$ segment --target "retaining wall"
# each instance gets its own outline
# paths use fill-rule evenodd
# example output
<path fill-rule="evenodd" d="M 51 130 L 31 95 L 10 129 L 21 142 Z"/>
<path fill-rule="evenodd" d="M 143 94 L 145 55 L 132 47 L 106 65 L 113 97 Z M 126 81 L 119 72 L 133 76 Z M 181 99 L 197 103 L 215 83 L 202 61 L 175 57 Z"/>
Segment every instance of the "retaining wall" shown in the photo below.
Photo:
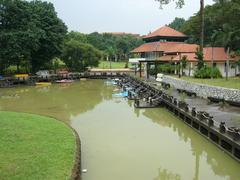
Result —
<path fill-rule="evenodd" d="M 173 86 L 177 89 L 185 90 L 191 92 L 196 93 L 197 95 L 197 96 L 205 98 L 210 97 L 221 99 L 223 99 L 227 101 L 231 101 L 240 103 L 240 90 L 236 89 L 225 88 L 221 87 L 213 86 L 202 84 L 195 83 L 183 80 L 178 79 L 168 76 L 164 76 L 163 81 L 165 83 L 167 83 Z"/>

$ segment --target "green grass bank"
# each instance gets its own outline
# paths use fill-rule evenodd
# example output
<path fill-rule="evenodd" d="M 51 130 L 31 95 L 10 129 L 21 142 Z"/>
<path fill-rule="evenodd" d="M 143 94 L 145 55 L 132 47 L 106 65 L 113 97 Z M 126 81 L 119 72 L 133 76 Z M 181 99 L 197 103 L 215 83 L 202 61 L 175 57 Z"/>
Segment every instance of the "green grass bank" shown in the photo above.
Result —
<path fill-rule="evenodd" d="M 70 179 L 75 160 L 76 142 L 74 133 L 68 126 L 63 123 L 52 118 L 32 114 L 9 112 L 0 112 L 0 175 L 0 179 L 8 180 L 16 179 L 20 180 L 31 179 L 52 179 L 50 180 Z"/>
<path fill-rule="evenodd" d="M 98 68 L 103 69 L 111 69 L 109 68 L 116 69 L 120 69 L 125 68 L 126 62 L 111 62 L 111 66 L 110 63 L 110 61 L 100 61 L 98 67 Z M 131 66 L 129 62 L 128 67 L 129 67 Z"/>

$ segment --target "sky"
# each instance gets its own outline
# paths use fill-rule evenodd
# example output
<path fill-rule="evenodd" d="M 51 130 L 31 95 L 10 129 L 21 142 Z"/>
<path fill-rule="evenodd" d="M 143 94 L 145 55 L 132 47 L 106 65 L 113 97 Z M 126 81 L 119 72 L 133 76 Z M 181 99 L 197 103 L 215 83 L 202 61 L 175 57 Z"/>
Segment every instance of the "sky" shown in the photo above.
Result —
<path fill-rule="evenodd" d="M 182 17 L 187 19 L 195 13 L 200 9 L 200 5 L 199 0 L 185 0 L 185 6 L 181 9 L 176 9 L 175 3 L 165 6 L 161 10 L 159 7 L 159 3 L 154 0 L 46 0 L 53 3 L 57 12 L 59 17 L 63 20 L 68 27 L 68 30 L 78 31 L 83 33 L 100 32 L 118 32 L 135 33 L 143 35 L 147 34 L 151 32 L 164 25 L 168 24 L 173 21 L 175 17 Z M 205 0 L 205 5 L 209 5 L 213 4 L 213 0 Z"/>

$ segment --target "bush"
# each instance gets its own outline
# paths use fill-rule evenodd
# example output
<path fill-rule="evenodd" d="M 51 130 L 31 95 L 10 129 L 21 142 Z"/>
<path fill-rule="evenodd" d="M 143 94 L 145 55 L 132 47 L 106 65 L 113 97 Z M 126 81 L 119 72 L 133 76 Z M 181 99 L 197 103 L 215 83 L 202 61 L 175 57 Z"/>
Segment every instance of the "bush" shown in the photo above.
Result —
<path fill-rule="evenodd" d="M 168 74 L 174 73 L 175 67 L 173 64 L 167 63 L 169 64 L 163 64 L 159 66 L 158 71 L 159 72 L 165 73 Z"/>
<path fill-rule="evenodd" d="M 164 64 L 158 65 L 156 69 L 154 68 L 150 68 L 149 70 L 149 74 L 151 75 L 155 75 L 159 73 L 170 74 L 174 74 L 175 69 L 175 65 L 170 63 L 168 63 Z"/>
<path fill-rule="evenodd" d="M 217 67 L 210 67 L 204 66 L 206 67 L 202 67 L 201 69 L 195 71 L 194 76 L 196 78 L 206 79 L 209 78 L 213 77 L 214 78 L 222 78 L 222 74 L 221 73 Z"/>

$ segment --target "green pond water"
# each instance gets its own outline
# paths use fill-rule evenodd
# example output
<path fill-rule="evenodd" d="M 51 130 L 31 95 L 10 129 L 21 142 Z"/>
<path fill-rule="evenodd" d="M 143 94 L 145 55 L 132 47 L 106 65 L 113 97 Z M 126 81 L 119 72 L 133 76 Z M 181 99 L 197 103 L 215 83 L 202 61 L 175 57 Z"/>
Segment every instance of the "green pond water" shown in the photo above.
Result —
<path fill-rule="evenodd" d="M 0 89 L 0 110 L 9 111 L 16 111 L 27 112 L 51 116 L 69 123 L 79 133 L 82 143 L 82 168 L 87 169 L 87 173 L 83 173 L 83 180 L 167 180 L 171 179 L 194 180 L 204 180 L 227 179 L 236 180 L 240 179 L 240 163 L 234 160 L 193 130 L 176 118 L 166 110 L 161 108 L 153 109 L 134 109 L 133 102 L 122 98 L 113 98 L 112 95 L 117 87 L 106 86 L 102 80 L 88 80 L 74 83 L 70 85 L 55 85 L 40 88 L 34 87 L 25 87 L 10 89 Z"/>

